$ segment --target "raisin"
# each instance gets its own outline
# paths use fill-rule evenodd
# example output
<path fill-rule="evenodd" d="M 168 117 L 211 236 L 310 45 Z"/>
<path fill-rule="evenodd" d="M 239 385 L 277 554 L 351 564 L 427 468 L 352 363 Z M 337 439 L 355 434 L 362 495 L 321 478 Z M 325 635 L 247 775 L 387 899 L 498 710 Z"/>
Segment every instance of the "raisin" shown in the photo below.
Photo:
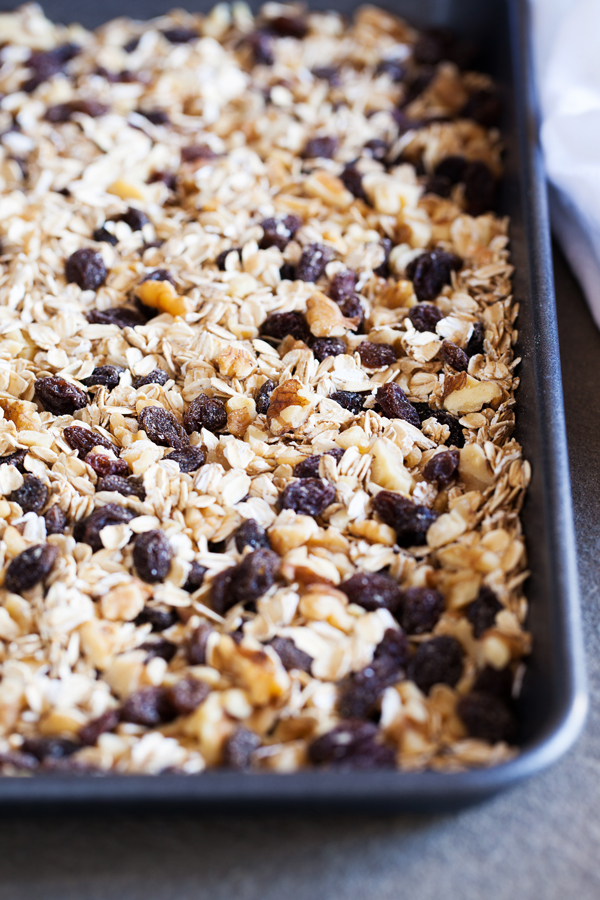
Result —
<path fill-rule="evenodd" d="M 138 535 L 135 541 L 133 551 L 133 563 L 138 576 L 144 581 L 151 584 L 164 581 L 169 573 L 173 553 L 169 543 L 164 533 L 159 530 L 151 530 Z"/>
<path fill-rule="evenodd" d="M 101 77 L 105 78 L 110 83 L 136 83 L 139 79 L 136 73 L 126 69 L 117 72 L 108 70 L 102 66 L 98 66 L 95 73 Z"/>
<path fill-rule="evenodd" d="M 489 128 L 499 124 L 502 114 L 502 102 L 496 90 L 488 88 L 480 88 L 472 93 L 460 113 L 461 117 L 472 119 L 484 127 Z"/>
<path fill-rule="evenodd" d="M 450 414 L 443 410 L 432 409 L 428 404 L 417 403 L 413 404 L 418 412 L 421 423 L 432 417 L 436 419 L 441 425 L 447 425 L 450 431 L 449 444 L 461 448 L 464 446 L 465 440 L 462 427 L 457 419 Z"/>
<path fill-rule="evenodd" d="M 335 489 L 333 485 L 319 478 L 304 478 L 289 484 L 284 490 L 280 498 L 280 509 L 289 508 L 302 515 L 318 516 L 335 500 Z"/>
<path fill-rule="evenodd" d="M 151 441 L 158 445 L 171 447 L 177 450 L 181 450 L 189 444 L 189 439 L 184 429 L 178 422 L 173 413 L 161 407 L 147 406 L 140 412 L 138 420 L 140 428 L 144 430 Z"/>
<path fill-rule="evenodd" d="M 426 303 L 421 303 L 411 308 L 409 312 L 408 317 L 416 330 L 420 332 L 431 332 L 435 333 L 437 323 L 444 317 L 443 312 L 434 305 Z"/>
<path fill-rule="evenodd" d="M 338 711 L 341 717 L 345 719 L 366 719 L 371 717 L 377 712 L 377 705 L 383 691 L 388 687 L 400 680 L 401 674 L 400 670 L 391 656 L 379 656 L 363 669 L 344 679 L 339 686 Z"/>
<path fill-rule="evenodd" d="M 407 667 L 410 656 L 410 645 L 405 635 L 400 629 L 388 628 L 384 633 L 383 640 L 375 647 L 374 658 L 378 658 L 387 657 L 391 658 L 399 669 Z"/>
<path fill-rule="evenodd" d="M 407 588 L 402 591 L 401 604 L 401 610 L 398 619 L 404 630 L 408 634 L 418 635 L 431 632 L 437 623 L 444 610 L 444 599 L 440 591 L 423 586 Z"/>
<path fill-rule="evenodd" d="M 336 391 L 330 395 L 330 399 L 335 401 L 345 409 L 357 415 L 364 410 L 364 402 L 367 396 L 366 394 L 348 391 Z"/>
<path fill-rule="evenodd" d="M 78 541 L 89 544 L 94 552 L 101 550 L 103 546 L 100 537 L 100 531 L 107 526 L 122 524 L 129 522 L 134 516 L 132 512 L 117 504 L 108 504 L 93 511 L 88 517 L 77 524 L 74 536 Z"/>
<path fill-rule="evenodd" d="M 489 167 L 483 161 L 472 161 L 466 166 L 464 174 L 464 194 L 466 210 L 471 216 L 478 216 L 492 209 L 494 205 L 496 189 L 496 181 Z"/>
<path fill-rule="evenodd" d="M 133 37 L 123 46 L 123 50 L 128 53 L 134 53 L 138 46 L 140 41 L 140 37 Z"/>
<path fill-rule="evenodd" d="M 211 605 L 216 612 L 223 615 L 232 607 L 238 603 L 252 604 L 274 584 L 280 563 L 278 555 L 269 549 L 260 548 L 248 554 L 239 564 L 218 574 L 213 580 L 211 591 Z"/>
<path fill-rule="evenodd" d="M 409 679 L 415 682 L 424 693 L 428 694 L 434 684 L 443 683 L 454 687 L 462 675 L 463 669 L 463 651 L 459 642 L 451 636 L 442 635 L 430 639 L 419 644 L 416 653 L 409 663 L 407 674 Z"/>
<path fill-rule="evenodd" d="M 30 474 L 26 474 L 23 483 L 20 487 L 9 494 L 7 499 L 11 502 L 18 503 L 24 513 L 33 512 L 37 513 L 43 508 L 47 501 L 48 497 L 48 487 L 38 478 Z"/>
<path fill-rule="evenodd" d="M 331 280 L 329 288 L 329 296 L 337 303 L 342 303 L 354 295 L 358 277 L 355 271 L 349 269 L 336 273 Z"/>
<path fill-rule="evenodd" d="M 330 357 L 334 357 L 346 353 L 347 349 L 346 345 L 341 338 L 330 337 L 324 338 L 316 338 L 311 341 L 311 349 L 316 359 L 321 362 Z"/>
<path fill-rule="evenodd" d="M 139 648 L 147 651 L 147 655 L 144 662 L 146 663 L 154 658 L 162 658 L 168 663 L 173 659 L 177 651 L 177 645 L 174 643 L 164 638 L 160 638 L 157 640 L 144 642 Z"/>
<path fill-rule="evenodd" d="M 404 547 L 417 546 L 426 544 L 426 538 L 428 529 L 438 517 L 436 513 L 424 506 L 417 505 L 403 495 L 384 490 L 378 493 L 373 500 L 373 508 L 385 524 L 395 529 L 398 546 Z"/>
<path fill-rule="evenodd" d="M 349 602 L 359 605 L 368 611 L 374 611 L 380 608 L 388 609 L 394 614 L 400 603 L 401 593 L 399 585 L 392 577 L 380 572 L 357 572 L 352 576 L 341 583 L 338 588 L 348 597 Z"/>
<path fill-rule="evenodd" d="M 141 231 L 144 225 L 148 224 L 150 220 L 147 215 L 137 208 L 129 207 L 126 212 L 118 217 L 116 221 L 121 221 L 127 224 L 130 228 L 132 232 Z"/>
<path fill-rule="evenodd" d="M 253 753 L 261 744 L 260 737 L 253 732 L 245 728 L 240 726 L 231 734 L 225 743 L 223 751 L 222 765 L 228 768 L 240 771 L 246 770 L 250 767 Z"/>
<path fill-rule="evenodd" d="M 168 373 L 161 369 L 155 369 L 147 375 L 143 376 L 138 376 L 133 379 L 132 385 L 136 390 L 143 386 L 151 384 L 157 384 L 161 386 L 164 386 L 170 377 Z"/>
<path fill-rule="evenodd" d="M 46 52 L 33 52 L 26 63 L 34 72 L 33 76 L 22 85 L 22 90 L 28 93 L 32 92 L 41 84 L 63 70 L 66 63 L 80 53 L 81 49 L 78 45 L 71 43 L 66 43 Z"/>
<path fill-rule="evenodd" d="M 496 595 L 490 588 L 484 585 L 480 589 L 476 599 L 471 602 L 466 608 L 466 615 L 473 628 L 473 633 L 476 638 L 480 638 L 486 631 L 494 626 L 495 622 L 496 616 L 503 608 Z"/>
<path fill-rule="evenodd" d="M 112 307 L 105 310 L 92 310 L 85 315 L 91 324 L 114 325 L 121 329 L 128 327 L 134 328 L 147 323 L 147 319 L 137 310 L 122 306 L 120 307 Z"/>
<path fill-rule="evenodd" d="M 227 412 L 224 403 L 217 398 L 212 398 L 200 393 L 190 404 L 184 416 L 184 426 L 186 431 L 190 434 L 195 431 L 199 432 L 203 427 L 209 431 L 215 433 L 225 428 L 227 424 Z"/>
<path fill-rule="evenodd" d="M 145 687 L 129 695 L 121 706 L 120 717 L 122 721 L 129 722 L 150 727 L 155 727 L 173 718 L 172 708 L 168 700 L 167 690 L 162 687 Z"/>
<path fill-rule="evenodd" d="M 76 100 L 68 103 L 56 105 L 48 108 L 45 115 L 46 120 L 55 123 L 59 123 L 69 121 L 72 117 L 74 113 L 79 113 L 84 114 L 92 118 L 96 118 L 106 114 L 109 111 L 107 106 L 95 100 Z"/>
<path fill-rule="evenodd" d="M 444 340 L 439 351 L 439 357 L 443 364 L 447 365 L 456 371 L 466 371 L 468 368 L 469 358 L 465 352 L 456 344 L 448 340 Z"/>
<path fill-rule="evenodd" d="M 293 475 L 298 478 L 319 478 L 319 462 L 322 455 L 332 456 L 336 462 L 340 460 L 344 453 L 342 448 L 326 451 L 326 454 L 310 456 L 296 464 L 293 469 Z"/>
<path fill-rule="evenodd" d="M 179 450 L 175 450 L 164 457 L 165 460 L 169 460 L 178 464 L 181 473 L 189 473 L 195 471 L 203 465 L 205 461 L 205 455 L 201 448 L 196 446 L 189 446 Z"/>
<path fill-rule="evenodd" d="M 294 669 L 310 673 L 313 658 L 308 654 L 298 648 L 292 639 L 276 637 L 270 641 L 270 645 L 279 657 L 285 669 L 289 671 Z"/>
<path fill-rule="evenodd" d="M 176 612 L 172 610 L 164 610 L 147 606 L 145 606 L 135 619 L 134 621 L 137 626 L 150 623 L 152 627 L 152 632 L 161 632 L 171 627 L 177 623 L 178 619 Z"/>
<path fill-rule="evenodd" d="M 395 363 L 397 358 L 393 346 L 381 343 L 375 343 L 368 341 L 362 341 L 357 348 L 363 366 L 374 369 L 387 367 Z"/>
<path fill-rule="evenodd" d="M 261 547 L 266 548 L 270 548 L 270 544 L 268 536 L 264 528 L 255 519 L 247 519 L 239 526 L 234 533 L 236 548 L 241 553 L 245 547 L 251 547 L 253 550 Z"/>
<path fill-rule="evenodd" d="M 67 519 L 65 514 L 57 504 L 53 504 L 44 514 L 45 525 L 47 535 L 56 534 L 61 534 L 65 533 L 67 525 Z"/>
<path fill-rule="evenodd" d="M 423 478 L 430 483 L 435 483 L 440 490 L 445 488 L 454 480 L 457 475 L 460 457 L 458 450 L 450 450 L 441 452 L 432 457 L 424 467 L 422 473 Z"/>
<path fill-rule="evenodd" d="M 411 261 L 406 268 L 406 277 L 412 280 L 415 293 L 418 301 L 430 301 L 435 299 L 440 293 L 445 285 L 450 283 L 450 276 L 452 271 L 458 271 L 462 265 L 462 260 L 454 254 L 441 250 L 435 250 L 423 253 Z"/>
<path fill-rule="evenodd" d="M 273 380 L 267 379 L 258 390 L 255 397 L 256 408 L 257 414 L 266 414 L 270 403 L 271 396 L 275 387 Z"/>
<path fill-rule="evenodd" d="M 403 81 L 407 73 L 406 66 L 398 59 L 382 59 L 377 66 L 376 71 L 376 75 L 387 74 L 392 81 L 398 83 Z"/>
<path fill-rule="evenodd" d="M 434 170 L 434 176 L 443 178 L 448 180 L 452 186 L 463 180 L 464 173 L 467 162 L 465 158 L 461 156 L 455 155 L 443 158 L 436 166 Z"/>
<path fill-rule="evenodd" d="M 88 387 L 95 386 L 106 386 L 110 391 L 118 386 L 121 374 L 126 370 L 123 367 L 111 365 L 96 367 L 91 375 L 86 378 L 81 379 L 81 383 Z"/>
<path fill-rule="evenodd" d="M 313 76 L 318 79 L 327 81 L 333 87 L 340 86 L 341 83 L 339 67 L 334 65 L 326 65 L 313 68 L 312 71 Z"/>
<path fill-rule="evenodd" d="M 177 190 L 177 176 L 172 173 L 164 171 L 153 171 L 150 176 L 147 183 L 155 183 L 160 182 L 164 183 L 167 188 L 173 192 Z"/>
<path fill-rule="evenodd" d="M 253 55 L 253 60 L 255 65 L 265 65 L 269 66 L 273 65 L 274 61 L 273 42 L 272 37 L 261 30 L 255 32 L 248 37 L 248 41 Z"/>
<path fill-rule="evenodd" d="M 262 238 L 258 244 L 261 249 L 266 249 L 274 246 L 283 251 L 289 242 L 295 235 L 303 223 L 301 218 L 295 215 L 289 215 L 282 219 L 270 218 L 264 220 L 260 223 L 264 233 Z"/>
<path fill-rule="evenodd" d="M 189 675 L 181 679 L 174 685 L 167 690 L 167 700 L 176 715 L 180 716 L 184 715 L 188 715 L 204 702 L 210 692 L 210 686 L 207 684 Z"/>
<path fill-rule="evenodd" d="M 372 158 L 378 161 L 384 162 L 386 159 L 390 148 L 388 143 L 384 140 L 375 138 L 368 141 L 364 146 L 365 149 Z"/>
<path fill-rule="evenodd" d="M 226 269 L 225 263 L 227 258 L 230 253 L 237 253 L 240 260 L 241 260 L 241 247 L 233 247 L 219 253 L 215 261 L 216 264 L 220 271 L 225 271 Z"/>
<path fill-rule="evenodd" d="M 376 275 L 380 277 L 387 278 L 390 276 L 389 261 L 389 257 L 393 246 L 392 241 L 388 238 L 383 238 L 381 243 L 384 253 L 384 258 L 382 263 L 373 270 Z"/>
<path fill-rule="evenodd" d="M 10 465 L 15 466 L 23 475 L 26 471 L 23 464 L 28 452 L 26 449 L 20 449 L 16 451 L 0 458 L 0 465 Z"/>
<path fill-rule="evenodd" d="M 4 581 L 4 586 L 7 591 L 18 594 L 30 590 L 46 578 L 52 569 L 58 556 L 58 550 L 55 546 L 48 544 L 39 544 L 28 548 L 12 559 L 6 570 Z"/>
<path fill-rule="evenodd" d="M 100 254 L 89 248 L 81 248 L 73 253 L 67 260 L 65 264 L 65 276 L 68 283 L 74 282 L 83 290 L 91 290 L 95 291 L 105 282 L 108 272 L 104 262 Z"/>
<path fill-rule="evenodd" d="M 470 358 L 476 355 L 484 353 L 484 346 L 485 330 L 484 325 L 480 322 L 474 323 L 472 332 L 465 349 L 466 355 Z"/>
<path fill-rule="evenodd" d="M 198 32 L 196 30 L 183 27 L 177 27 L 175 28 L 162 31 L 163 36 L 171 43 L 176 44 L 182 44 L 197 40 L 199 36 Z"/>
<path fill-rule="evenodd" d="M 425 193 L 434 194 L 440 197 L 446 198 L 450 197 L 452 189 L 452 182 L 446 177 L 434 174 L 427 179 L 425 187 Z"/>
<path fill-rule="evenodd" d="M 50 736 L 48 737 L 27 738 L 23 741 L 22 750 L 26 753 L 31 754 L 41 761 L 49 758 L 56 759 L 68 756 L 80 749 L 80 744 L 66 738 Z"/>
<path fill-rule="evenodd" d="M 202 144 L 198 145 L 190 145 L 181 149 L 181 157 L 183 162 L 194 162 L 200 160 L 208 160 L 215 159 L 218 155 L 206 144 Z"/>
<path fill-rule="evenodd" d="M 116 728 L 120 721 L 120 712 L 116 709 L 111 709 L 98 717 L 90 721 L 78 731 L 78 736 L 82 744 L 92 746 L 96 744 L 101 734 L 112 731 Z"/>
<path fill-rule="evenodd" d="M 276 35 L 280 37 L 292 37 L 300 40 L 306 36 L 308 32 L 308 24 L 301 16 L 281 15 L 268 20 L 268 28 Z"/>
<path fill-rule="evenodd" d="M 308 282 L 316 282 L 324 274 L 326 266 L 333 258 L 333 252 L 331 248 L 315 243 L 305 247 L 296 268 L 296 279 Z"/>
<path fill-rule="evenodd" d="M 516 723 L 513 715 L 505 703 L 500 699 L 490 694 L 473 692 L 460 698 L 457 704 L 456 711 L 465 726 L 470 737 L 485 741 L 494 744 L 501 741 L 510 741 L 514 739 L 516 732 Z"/>
<path fill-rule="evenodd" d="M 134 496 L 143 502 L 146 494 L 143 485 L 123 476 L 114 474 L 106 476 L 99 479 L 96 485 L 96 492 L 106 491 L 111 492 L 116 492 L 124 496 Z"/>
<path fill-rule="evenodd" d="M 368 202 L 368 199 L 362 183 L 362 175 L 355 165 L 348 164 L 339 176 L 344 185 L 351 194 L 358 199 Z"/>
<path fill-rule="evenodd" d="M 335 155 L 338 145 L 338 141 L 336 137 L 323 136 L 321 137 L 314 137 L 308 140 L 301 153 L 301 157 L 305 159 L 323 158 L 332 159 Z"/>
<path fill-rule="evenodd" d="M 377 742 L 378 730 L 374 723 L 357 720 L 348 720 L 338 724 L 335 728 L 312 741 L 308 748 L 309 760 L 316 765 L 329 765 L 338 768 L 356 768 L 360 769 L 391 768 L 396 764 L 393 749 Z"/>
<path fill-rule="evenodd" d="M 165 125 L 170 123 L 170 119 L 167 113 L 163 110 L 157 109 L 151 110 L 137 109 L 136 113 L 147 119 L 151 124 L 158 125 Z"/>
<path fill-rule="evenodd" d="M 282 281 L 288 280 L 291 281 L 296 281 L 296 268 L 292 264 L 286 263 L 280 268 L 280 277 Z"/>
<path fill-rule="evenodd" d="M 186 648 L 186 657 L 190 665 L 204 665 L 206 661 L 206 647 L 209 636 L 213 632 L 213 628 L 207 623 L 202 623 L 195 629 L 188 642 Z"/>
<path fill-rule="evenodd" d="M 117 448 L 112 442 L 102 435 L 82 426 L 75 425 L 67 426 L 63 431 L 63 437 L 71 448 L 77 450 L 80 458 L 86 458 L 87 456 L 94 447 L 100 446 L 115 453 L 119 452 Z"/>
<path fill-rule="evenodd" d="M 391 382 L 378 387 L 376 394 L 376 400 L 384 415 L 388 418 L 399 418 L 408 422 L 418 429 L 421 426 L 418 414 L 415 408 L 408 400 L 405 393 L 399 385 L 393 382 Z"/>
<path fill-rule="evenodd" d="M 473 692 L 489 694 L 493 695 L 510 702 L 512 693 L 513 681 L 513 674 L 509 666 L 499 670 L 489 665 L 481 669 L 474 682 L 472 688 Z"/>
<path fill-rule="evenodd" d="M 310 331 L 304 314 L 300 312 L 287 312 L 283 313 L 271 313 L 260 326 L 259 333 L 264 336 L 271 337 L 277 340 L 281 340 L 290 335 L 299 341 L 308 342 L 310 335 Z"/>
<path fill-rule="evenodd" d="M 66 415 L 73 415 L 75 411 L 86 406 L 88 401 L 87 394 L 74 384 L 58 376 L 48 376 L 36 380 L 34 385 L 35 389 L 35 396 L 45 410 L 57 416 Z"/>

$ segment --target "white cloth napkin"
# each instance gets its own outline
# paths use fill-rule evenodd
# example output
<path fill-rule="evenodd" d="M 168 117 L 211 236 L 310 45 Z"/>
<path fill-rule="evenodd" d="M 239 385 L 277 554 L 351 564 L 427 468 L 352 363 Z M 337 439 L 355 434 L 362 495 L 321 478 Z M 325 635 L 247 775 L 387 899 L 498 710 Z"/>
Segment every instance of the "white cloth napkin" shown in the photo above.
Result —
<path fill-rule="evenodd" d="M 530 0 L 532 6 L 534 50 L 538 91 L 542 115 L 541 140 L 550 187 L 550 202 L 553 229 L 585 293 L 596 323 L 600 328 L 600 0 Z"/>

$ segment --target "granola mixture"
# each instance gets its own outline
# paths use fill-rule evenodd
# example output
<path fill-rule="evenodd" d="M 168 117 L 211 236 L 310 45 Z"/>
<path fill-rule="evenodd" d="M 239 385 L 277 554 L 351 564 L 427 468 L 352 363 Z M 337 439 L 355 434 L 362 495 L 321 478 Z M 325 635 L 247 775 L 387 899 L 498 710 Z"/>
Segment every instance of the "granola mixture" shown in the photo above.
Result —
<path fill-rule="evenodd" d="M 519 512 L 530 471 L 514 438 L 515 334 L 506 220 L 492 212 L 501 166 L 497 92 L 488 77 L 470 70 L 466 48 L 442 31 L 420 33 L 376 7 L 362 7 L 350 24 L 337 15 L 268 2 L 255 18 L 245 3 L 219 4 L 205 17 L 178 11 L 150 22 L 114 21 L 94 32 L 51 24 L 34 4 L 0 15 L 0 566 L 0 763 L 6 775 L 39 771 L 198 772 L 216 766 L 286 772 L 307 766 L 453 769 L 498 763 L 515 754 L 513 703 L 530 646 L 522 586 L 526 576 Z"/>

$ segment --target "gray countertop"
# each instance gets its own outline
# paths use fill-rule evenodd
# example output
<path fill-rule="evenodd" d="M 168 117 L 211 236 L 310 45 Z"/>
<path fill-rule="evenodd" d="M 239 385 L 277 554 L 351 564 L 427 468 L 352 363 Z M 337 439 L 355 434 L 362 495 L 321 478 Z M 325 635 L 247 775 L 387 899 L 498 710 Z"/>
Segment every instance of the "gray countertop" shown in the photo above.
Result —
<path fill-rule="evenodd" d="M 292 817 L 217 817 L 201 814 L 11 817 L 0 820 L 0 895 L 3 900 L 200 900 L 397 900 L 408 896 L 413 900 L 571 900 L 596 900 L 600 895 L 600 737 L 599 593 L 598 564 L 600 537 L 600 395 L 600 338 L 579 291 L 562 258 L 555 260 L 565 398 L 592 703 L 586 730 L 576 747 L 551 770 L 479 807 L 448 816 L 357 817 L 348 815 Z"/>

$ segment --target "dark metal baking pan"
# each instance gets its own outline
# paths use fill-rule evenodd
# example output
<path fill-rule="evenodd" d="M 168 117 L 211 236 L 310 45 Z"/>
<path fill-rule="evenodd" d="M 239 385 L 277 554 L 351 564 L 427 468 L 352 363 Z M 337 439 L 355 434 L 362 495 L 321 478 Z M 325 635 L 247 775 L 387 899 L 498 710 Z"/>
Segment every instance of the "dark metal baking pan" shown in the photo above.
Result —
<path fill-rule="evenodd" d="M 351 772 L 347 773 L 307 771 L 289 775 L 210 772 L 197 776 L 140 776 L 0 778 L 0 809 L 13 806 L 188 803 L 198 807 L 296 810 L 302 807 L 330 809 L 420 810 L 447 809 L 474 802 L 514 784 L 554 762 L 576 740 L 586 716 L 587 699 L 559 355 L 545 180 L 537 136 L 535 97 L 532 80 L 527 0 L 399 0 L 382 4 L 418 25 L 444 25 L 475 41 L 481 51 L 478 65 L 491 73 L 502 87 L 506 104 L 503 134 L 507 149 L 501 212 L 510 215 L 512 259 L 516 267 L 514 290 L 520 304 L 518 355 L 522 357 L 517 405 L 518 436 L 534 472 L 523 514 L 531 574 L 527 587 L 530 609 L 528 625 L 533 635 L 533 648 L 519 704 L 521 753 L 514 761 L 491 768 L 454 773 Z M 54 20 L 95 26 L 118 14 L 146 19 L 170 8 L 169 0 L 106 0 L 101 4 L 76 0 L 45 0 L 46 14 Z M 357 5 L 350 0 L 317 0 L 309 5 L 349 12 Z M 0 9 L 13 9 L 14 3 L 0 0 Z M 188 5 L 193 9 L 210 7 L 208 2 Z"/>

